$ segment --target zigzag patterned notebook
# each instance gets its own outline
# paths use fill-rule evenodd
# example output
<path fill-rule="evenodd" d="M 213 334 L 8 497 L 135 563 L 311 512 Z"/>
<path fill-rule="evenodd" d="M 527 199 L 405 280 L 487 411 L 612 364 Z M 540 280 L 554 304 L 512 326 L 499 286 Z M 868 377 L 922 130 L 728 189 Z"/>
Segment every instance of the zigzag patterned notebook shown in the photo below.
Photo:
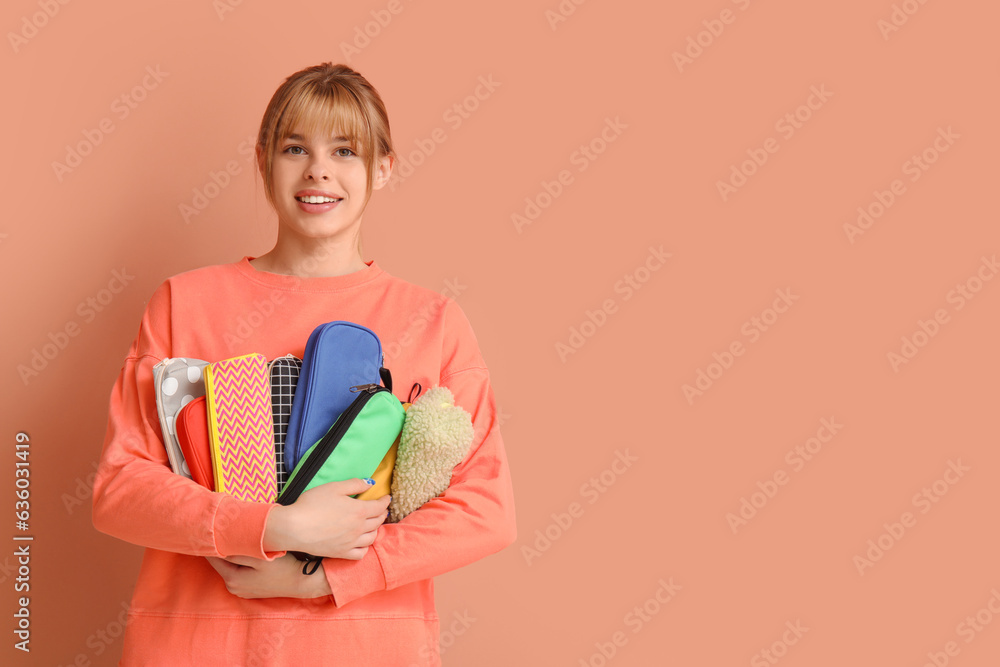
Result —
<path fill-rule="evenodd" d="M 276 471 L 273 420 L 266 358 L 261 354 L 250 354 L 209 364 L 204 371 L 215 489 L 242 500 L 261 502 L 274 502 L 277 495 Z"/>

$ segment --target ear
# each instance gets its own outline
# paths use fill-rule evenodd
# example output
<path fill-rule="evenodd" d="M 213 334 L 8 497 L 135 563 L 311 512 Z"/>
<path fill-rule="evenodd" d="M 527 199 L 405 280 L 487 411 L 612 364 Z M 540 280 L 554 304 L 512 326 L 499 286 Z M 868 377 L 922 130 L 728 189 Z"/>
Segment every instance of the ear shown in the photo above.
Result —
<path fill-rule="evenodd" d="M 375 180 L 373 184 L 373 190 L 381 189 L 383 187 L 388 183 L 391 177 L 391 173 L 395 160 L 394 156 L 384 156 L 379 159 L 379 163 L 377 168 Z"/>

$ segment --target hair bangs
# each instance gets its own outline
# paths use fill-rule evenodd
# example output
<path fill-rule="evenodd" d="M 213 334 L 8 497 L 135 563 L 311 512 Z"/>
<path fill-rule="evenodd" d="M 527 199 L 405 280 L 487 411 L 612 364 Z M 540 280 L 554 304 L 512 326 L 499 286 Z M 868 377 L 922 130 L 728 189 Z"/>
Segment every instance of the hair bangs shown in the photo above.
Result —
<path fill-rule="evenodd" d="M 374 153 L 374 141 L 361 104 L 349 91 L 337 85 L 329 86 L 310 85 L 305 87 L 299 95 L 290 100 L 279 122 L 276 133 L 278 140 L 282 141 L 295 132 L 327 138 L 343 135 L 351 144 L 353 149 L 367 159 Z"/>

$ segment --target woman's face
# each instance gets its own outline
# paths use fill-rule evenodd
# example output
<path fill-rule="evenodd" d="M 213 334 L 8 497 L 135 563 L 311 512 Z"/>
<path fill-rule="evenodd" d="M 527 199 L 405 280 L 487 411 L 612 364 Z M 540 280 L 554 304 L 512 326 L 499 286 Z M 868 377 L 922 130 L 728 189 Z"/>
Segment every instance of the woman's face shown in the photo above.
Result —
<path fill-rule="evenodd" d="M 285 226 L 295 234 L 310 238 L 354 238 L 360 225 L 366 197 L 367 175 L 365 162 L 348 140 L 340 136 L 327 137 L 315 135 L 306 135 L 301 129 L 293 129 L 293 133 L 278 144 L 273 158 L 272 175 L 274 201 L 280 224 Z M 373 188 L 380 189 L 388 178 L 382 178 L 380 171 Z"/>

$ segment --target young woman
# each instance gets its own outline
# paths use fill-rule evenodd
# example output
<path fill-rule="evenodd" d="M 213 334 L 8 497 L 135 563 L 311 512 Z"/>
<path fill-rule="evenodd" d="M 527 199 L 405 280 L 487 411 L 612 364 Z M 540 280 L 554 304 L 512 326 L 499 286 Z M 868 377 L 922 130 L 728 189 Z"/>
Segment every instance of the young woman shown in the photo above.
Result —
<path fill-rule="evenodd" d="M 168 278 L 153 293 L 111 395 L 108 426 L 93 495 L 93 521 L 97 530 L 146 548 L 131 604 L 121 665 L 285 665 L 322 664 L 379 666 L 438 665 L 438 620 L 433 597 L 433 578 L 509 546 L 515 537 L 512 490 L 489 374 L 467 318 L 453 299 L 392 276 L 361 255 L 360 226 L 371 193 L 388 183 L 394 159 L 387 115 L 379 94 L 360 74 L 345 66 L 326 63 L 294 73 L 276 91 L 264 113 L 256 153 L 267 197 L 279 217 L 275 248 L 262 255 L 188 271 Z M 257 352 L 271 359 L 290 353 L 300 357 L 313 328 L 330 320 L 349 320 L 372 329 L 380 338 L 397 393 L 414 385 L 449 387 L 457 404 L 471 413 L 476 436 L 464 460 L 455 468 L 449 489 L 397 523 L 384 524 L 389 497 L 365 501 L 350 497 L 369 488 L 363 479 L 327 484 L 306 492 L 291 506 L 243 501 L 208 490 L 171 470 L 160 430 L 153 388 L 153 366 L 167 356 L 215 361 Z M 291 550 L 326 556 L 315 575 L 305 575 Z"/>

